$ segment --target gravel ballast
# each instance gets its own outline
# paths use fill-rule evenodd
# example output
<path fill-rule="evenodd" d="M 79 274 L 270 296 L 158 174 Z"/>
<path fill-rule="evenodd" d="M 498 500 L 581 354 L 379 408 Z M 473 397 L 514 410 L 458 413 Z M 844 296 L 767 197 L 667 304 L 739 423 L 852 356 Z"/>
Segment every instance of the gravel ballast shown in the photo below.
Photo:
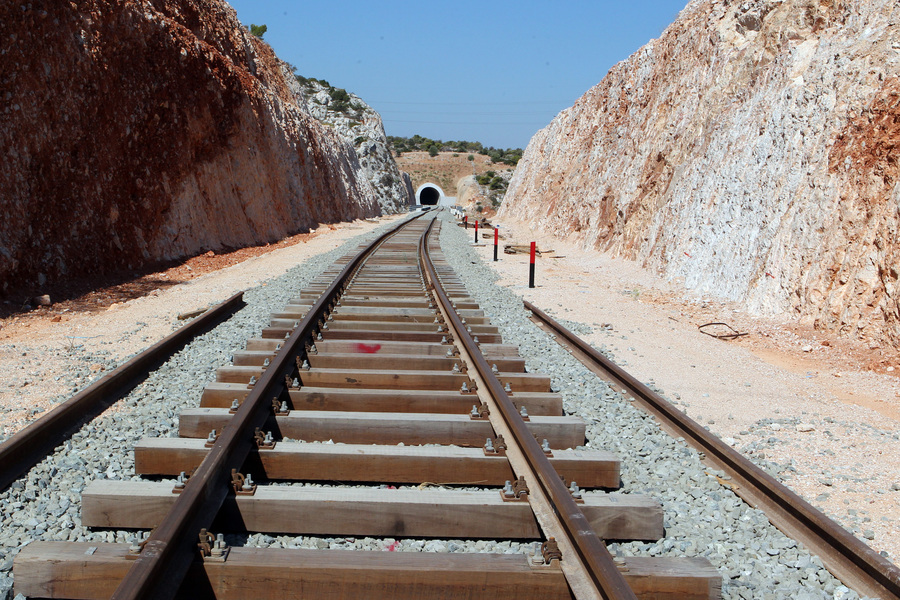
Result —
<path fill-rule="evenodd" d="M 715 479 L 725 473 L 705 470 L 696 451 L 661 430 L 655 419 L 635 407 L 587 369 L 528 319 L 521 297 L 507 289 L 494 285 L 496 274 L 473 249 L 466 231 L 454 225 L 442 227 L 441 245 L 447 260 L 507 342 L 517 344 L 529 371 L 551 374 L 553 389 L 562 394 L 566 413 L 582 417 L 587 423 L 587 447 L 617 452 L 622 461 L 622 493 L 647 494 L 657 499 L 664 508 L 666 535 L 660 542 L 610 544 L 610 549 L 616 556 L 705 556 L 723 576 L 723 599 L 850 599 L 860 597 L 825 570 L 820 560 L 770 524 L 763 512 L 752 508 Z M 577 334 L 582 325 L 571 324 Z"/>
<path fill-rule="evenodd" d="M 450 221 L 442 228 L 441 243 L 446 257 L 508 343 L 518 344 L 530 371 L 552 374 L 554 389 L 562 393 L 567 412 L 582 417 L 588 424 L 588 447 L 618 452 L 622 459 L 623 493 L 650 494 L 664 505 L 666 537 L 658 542 L 610 544 L 612 553 L 622 556 L 706 556 L 723 576 L 723 598 L 858 598 L 825 570 L 820 561 L 770 525 L 762 512 L 752 509 L 715 479 L 720 473 L 706 472 L 695 451 L 661 431 L 654 420 L 624 400 L 527 319 L 520 296 L 494 285 L 495 275 L 471 248 L 465 232 Z M 12 598 L 12 560 L 21 548 L 35 540 L 124 542 L 147 532 L 89 531 L 80 524 L 80 492 L 94 479 L 141 480 L 134 474 L 133 447 L 144 436 L 177 437 L 178 411 L 197 406 L 204 386 L 214 379 L 216 368 L 230 363 L 231 354 L 268 324 L 269 314 L 283 306 L 326 267 L 361 243 L 359 237 L 330 252 L 321 254 L 285 274 L 244 293 L 246 307 L 213 330 L 195 340 L 154 373 L 132 393 L 89 425 L 0 496 L 0 600 Z M 485 541 L 298 537 L 255 534 L 229 537 L 229 543 L 256 546 L 440 552 L 526 552 L 531 544 Z M 108 360 L 98 355 L 85 362 Z"/>
<path fill-rule="evenodd" d="M 361 242 L 375 237 L 392 224 L 387 224 L 368 234 L 351 239 L 338 248 L 318 255 L 285 273 L 244 292 L 245 307 L 214 329 L 196 338 L 153 373 L 131 393 L 83 428 L 61 447 L 0 495 L 0 600 L 12 598 L 13 579 L 11 571 L 14 557 L 25 546 L 35 540 L 58 541 L 125 542 L 148 533 L 140 531 L 91 531 L 81 525 L 81 493 L 90 482 L 97 479 L 142 480 L 134 472 L 133 446 L 143 437 L 178 437 L 178 413 L 183 409 L 197 407 L 205 385 L 214 380 L 217 367 L 230 364 L 233 351 L 244 348 L 247 340 L 257 336 L 270 319 L 270 314 L 283 306 L 337 259 L 355 250 Z M 73 388 L 81 389 L 89 383 L 90 372 L 86 370 L 72 379 Z M 84 355 L 84 363 L 108 361 L 106 356 Z"/>

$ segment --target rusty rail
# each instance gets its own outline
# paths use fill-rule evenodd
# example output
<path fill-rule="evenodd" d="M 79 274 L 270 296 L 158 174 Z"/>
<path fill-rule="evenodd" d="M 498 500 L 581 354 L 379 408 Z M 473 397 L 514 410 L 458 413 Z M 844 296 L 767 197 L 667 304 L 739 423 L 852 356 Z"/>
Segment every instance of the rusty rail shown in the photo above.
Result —
<path fill-rule="evenodd" d="M 0 491 L 4 490 L 14 481 L 47 456 L 57 446 L 61 444 L 80 426 L 110 406 L 130 391 L 152 371 L 194 337 L 204 332 L 243 306 L 242 291 L 205 312 L 194 320 L 103 376 L 98 380 L 0 444 Z"/>
<path fill-rule="evenodd" d="M 457 338 L 472 358 L 473 365 L 495 399 L 505 422 L 510 429 L 527 462 L 538 478 L 538 483 L 554 507 L 568 536 L 588 571 L 590 578 L 602 596 L 608 600 L 637 600 L 635 595 L 616 566 L 605 544 L 597 537 L 586 518 L 521 417 L 471 335 L 467 331 L 441 284 L 428 252 L 428 238 L 433 221 L 420 239 L 420 250 L 425 270 L 434 288 L 435 296 L 445 310 L 456 333 Z"/>
<path fill-rule="evenodd" d="M 629 391 L 643 408 L 655 416 L 665 428 L 683 437 L 693 447 L 705 453 L 710 462 L 730 475 L 737 485 L 735 491 L 749 503 L 764 510 L 772 523 L 791 537 L 803 543 L 822 559 L 826 567 L 847 585 L 860 594 L 890 600 L 900 600 L 900 568 L 884 558 L 791 490 L 693 420 L 528 301 L 523 305 L 542 323 L 554 330 L 560 343 L 566 346 L 595 373 Z"/>
<path fill-rule="evenodd" d="M 197 556 L 198 533 L 211 525 L 228 493 L 231 468 L 240 469 L 252 448 L 254 429 L 263 425 L 271 409 L 271 399 L 285 394 L 285 376 L 296 370 L 295 359 L 305 357 L 305 343 L 312 338 L 319 320 L 364 259 L 386 239 L 408 224 L 412 219 L 402 222 L 387 231 L 358 253 L 342 270 L 295 328 L 233 416 L 229 425 L 218 437 L 213 447 L 190 479 L 166 516 L 152 532 L 140 554 L 112 596 L 114 600 L 162 599 L 175 597 L 187 572 Z"/>

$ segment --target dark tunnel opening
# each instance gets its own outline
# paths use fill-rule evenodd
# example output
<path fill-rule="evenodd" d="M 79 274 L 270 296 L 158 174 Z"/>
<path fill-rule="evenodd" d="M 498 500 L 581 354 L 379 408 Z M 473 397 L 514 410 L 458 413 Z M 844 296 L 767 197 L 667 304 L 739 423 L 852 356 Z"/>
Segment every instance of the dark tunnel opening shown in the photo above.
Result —
<path fill-rule="evenodd" d="M 433 206 L 438 204 L 440 199 L 440 193 L 435 187 L 426 187 L 421 190 L 419 196 L 419 203 L 423 205 L 429 205 Z"/>

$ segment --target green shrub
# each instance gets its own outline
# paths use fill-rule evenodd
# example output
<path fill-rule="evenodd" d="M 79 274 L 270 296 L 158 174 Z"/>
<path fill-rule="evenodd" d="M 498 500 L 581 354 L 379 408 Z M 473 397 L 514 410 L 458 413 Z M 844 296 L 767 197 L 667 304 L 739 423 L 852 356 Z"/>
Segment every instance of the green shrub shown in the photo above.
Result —
<path fill-rule="evenodd" d="M 250 24 L 250 30 L 251 34 L 261 39 L 262 39 L 267 30 L 267 26 L 265 24 L 258 26 L 254 24 Z"/>

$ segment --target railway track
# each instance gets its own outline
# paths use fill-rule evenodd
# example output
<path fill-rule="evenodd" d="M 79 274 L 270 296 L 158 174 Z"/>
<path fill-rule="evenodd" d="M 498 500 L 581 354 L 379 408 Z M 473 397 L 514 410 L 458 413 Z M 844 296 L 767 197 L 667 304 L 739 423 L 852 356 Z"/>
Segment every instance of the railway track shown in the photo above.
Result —
<path fill-rule="evenodd" d="M 900 569 L 784 485 L 639 381 L 536 306 L 525 300 L 524 305 L 535 323 L 553 333 L 555 339 L 592 371 L 623 393 L 634 399 L 645 410 L 654 416 L 671 435 L 681 437 L 704 455 L 707 464 L 728 474 L 733 489 L 748 503 L 764 510 L 772 523 L 791 537 L 803 543 L 822 559 L 826 567 L 845 583 L 862 594 L 883 599 L 900 599 Z"/>
<path fill-rule="evenodd" d="M 653 498 L 606 493 L 619 485 L 619 456 L 583 448 L 585 424 L 563 414 L 559 395 L 551 392 L 548 375 L 526 372 L 514 345 L 506 345 L 429 240 L 441 225 L 421 218 L 407 223 L 331 269 L 276 314 L 260 337 L 249 340 L 204 392 L 198 408 L 181 411 L 178 438 L 149 438 L 135 445 L 135 469 L 143 481 L 95 480 L 82 493 L 82 521 L 91 528 L 153 530 L 141 543 L 34 542 L 18 553 L 14 567 L 16 591 L 30 597 L 79 598 L 247 597 L 375 597 L 716 598 L 721 577 L 705 559 L 638 558 L 613 561 L 602 539 L 659 539 L 663 534 L 662 511 Z M 535 551 L 523 554 L 363 552 L 240 547 L 212 533 L 262 532 L 301 535 L 535 541 Z"/>
<path fill-rule="evenodd" d="M 32 542 L 19 552 L 14 565 L 16 591 L 30 597 L 75 598 L 255 597 L 528 598 L 719 598 L 723 575 L 704 558 L 611 558 L 604 540 L 664 541 L 663 511 L 654 497 L 615 493 L 625 457 L 583 446 L 586 423 L 565 414 L 546 374 L 527 372 L 520 352 L 498 333 L 435 246 L 440 223 L 427 218 L 413 220 L 339 261 L 276 313 L 259 337 L 248 340 L 203 392 L 198 406 L 179 414 L 179 438 L 147 438 L 134 445 L 135 471 L 143 480 L 96 479 L 82 492 L 81 519 L 97 532 L 133 530 L 140 543 Z M 327 549 L 252 547 L 250 533 L 298 536 L 315 540 L 379 538 L 384 549 L 401 550 L 399 539 L 449 540 L 450 553 L 348 551 Z M 858 566 L 847 576 L 858 590 L 896 599 L 896 566 L 853 547 L 880 575 Z M 636 398 L 647 393 L 621 373 L 604 375 L 614 386 Z M 472 552 L 474 540 L 487 540 L 505 553 Z M 866 587 L 866 577 L 880 587 Z"/>

